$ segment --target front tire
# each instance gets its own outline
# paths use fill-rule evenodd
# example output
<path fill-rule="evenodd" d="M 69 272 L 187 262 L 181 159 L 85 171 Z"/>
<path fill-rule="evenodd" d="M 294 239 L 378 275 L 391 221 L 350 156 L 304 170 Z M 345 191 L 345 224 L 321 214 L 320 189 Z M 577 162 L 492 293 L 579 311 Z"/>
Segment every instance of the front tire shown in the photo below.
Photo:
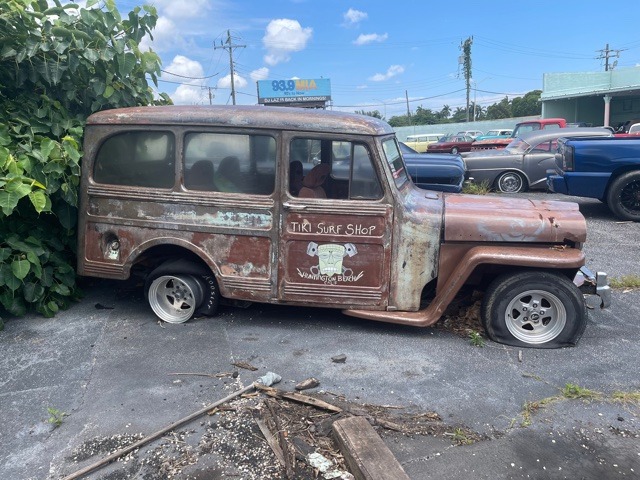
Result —
<path fill-rule="evenodd" d="M 496 342 L 519 347 L 540 348 L 557 348 L 576 345 L 586 328 L 587 314 L 584 299 L 579 289 L 563 275 L 554 272 L 542 271 L 528 271 L 514 274 L 505 274 L 495 279 L 485 293 L 481 310 L 482 322 L 488 336 Z"/>
<path fill-rule="evenodd" d="M 518 193 L 526 191 L 527 187 L 527 181 L 519 172 L 512 171 L 500 173 L 495 182 L 495 189 L 502 193 Z"/>
<path fill-rule="evenodd" d="M 621 219 L 634 221 L 636 222 L 640 221 L 640 172 L 636 171 L 631 171 L 621 175 L 614 180 L 609 189 L 607 196 L 607 203 L 612 212 Z"/>

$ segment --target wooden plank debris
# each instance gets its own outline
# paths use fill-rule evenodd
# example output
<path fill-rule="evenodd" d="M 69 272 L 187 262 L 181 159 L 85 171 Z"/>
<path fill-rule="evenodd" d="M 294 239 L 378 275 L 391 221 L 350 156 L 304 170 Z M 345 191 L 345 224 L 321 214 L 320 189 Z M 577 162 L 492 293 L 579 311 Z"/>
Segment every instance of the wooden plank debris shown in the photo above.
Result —
<path fill-rule="evenodd" d="M 354 416 L 338 420 L 333 423 L 333 429 L 335 438 L 351 472 L 357 480 L 411 480 L 390 450 L 366 419 L 360 416 Z"/>
<path fill-rule="evenodd" d="M 336 413 L 340 413 L 343 411 L 341 408 L 319 399 L 298 393 L 294 392 L 286 392 L 275 388 L 262 386 L 256 384 L 256 389 L 274 398 L 281 398 L 305 404 Z"/>

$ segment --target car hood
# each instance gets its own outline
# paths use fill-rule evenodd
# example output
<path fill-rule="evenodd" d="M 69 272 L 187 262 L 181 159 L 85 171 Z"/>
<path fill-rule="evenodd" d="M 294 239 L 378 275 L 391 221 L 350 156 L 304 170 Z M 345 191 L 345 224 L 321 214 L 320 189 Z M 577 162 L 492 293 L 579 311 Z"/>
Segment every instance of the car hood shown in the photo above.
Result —
<path fill-rule="evenodd" d="M 531 200 L 508 197 L 465 195 L 445 195 L 445 225 L 444 240 L 452 242 L 492 242 L 583 243 L 586 239 L 586 221 L 578 209 L 578 205 L 572 202 Z"/>

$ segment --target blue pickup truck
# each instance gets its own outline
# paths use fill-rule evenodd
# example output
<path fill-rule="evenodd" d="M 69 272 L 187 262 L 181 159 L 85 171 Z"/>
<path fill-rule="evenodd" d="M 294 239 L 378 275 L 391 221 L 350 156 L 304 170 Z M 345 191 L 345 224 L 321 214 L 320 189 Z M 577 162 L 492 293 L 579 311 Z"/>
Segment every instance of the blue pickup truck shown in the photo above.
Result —
<path fill-rule="evenodd" d="M 613 137 L 584 137 L 582 138 L 563 138 L 559 140 L 555 171 L 548 171 L 547 184 L 551 191 L 569 195 L 596 198 L 607 204 L 612 212 L 618 217 L 625 220 L 640 221 L 640 137 L 617 138 Z"/>

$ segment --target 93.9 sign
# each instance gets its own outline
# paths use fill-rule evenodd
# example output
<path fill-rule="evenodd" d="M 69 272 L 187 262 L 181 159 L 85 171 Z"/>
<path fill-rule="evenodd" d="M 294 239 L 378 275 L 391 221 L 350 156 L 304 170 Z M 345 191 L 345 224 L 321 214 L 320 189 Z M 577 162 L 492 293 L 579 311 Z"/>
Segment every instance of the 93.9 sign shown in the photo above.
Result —
<path fill-rule="evenodd" d="M 330 79 L 291 79 L 289 80 L 270 80 L 258 81 L 258 91 L 259 103 L 278 103 L 295 102 L 314 101 L 314 102 L 331 100 Z"/>

